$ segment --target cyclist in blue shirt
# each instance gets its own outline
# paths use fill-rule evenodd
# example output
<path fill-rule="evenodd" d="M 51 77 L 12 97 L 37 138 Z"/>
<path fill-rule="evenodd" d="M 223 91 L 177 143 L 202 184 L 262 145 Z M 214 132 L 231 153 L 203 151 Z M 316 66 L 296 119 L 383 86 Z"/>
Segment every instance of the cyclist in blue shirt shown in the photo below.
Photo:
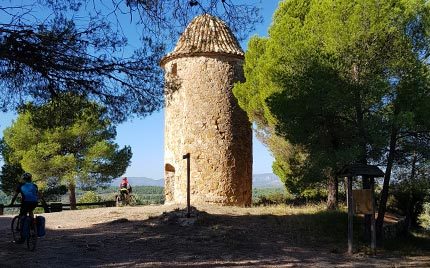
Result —
<path fill-rule="evenodd" d="M 15 201 L 18 195 L 21 194 L 22 200 L 21 202 L 20 213 L 21 216 L 25 215 L 28 213 L 31 218 L 34 218 L 33 210 L 37 207 L 39 195 L 38 189 L 37 185 L 32 182 L 32 175 L 29 173 L 24 173 L 22 177 L 24 182 L 20 184 L 16 189 L 15 194 L 12 199 L 11 204 L 12 206 Z"/>

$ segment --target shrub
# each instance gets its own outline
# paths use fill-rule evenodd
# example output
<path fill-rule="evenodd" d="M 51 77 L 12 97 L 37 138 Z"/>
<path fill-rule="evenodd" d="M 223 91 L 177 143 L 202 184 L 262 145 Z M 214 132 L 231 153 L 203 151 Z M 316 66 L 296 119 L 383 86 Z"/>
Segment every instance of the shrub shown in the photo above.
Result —
<path fill-rule="evenodd" d="M 317 187 L 315 188 L 310 188 L 303 190 L 299 197 L 299 199 L 303 199 L 307 202 L 305 203 L 311 202 L 315 202 L 317 203 L 323 201 L 327 199 L 327 196 L 326 189 L 320 188 L 321 187 Z"/>
<path fill-rule="evenodd" d="M 256 205 L 269 205 L 280 204 L 284 204 L 291 198 L 290 194 L 285 191 L 287 190 L 280 188 L 269 188 L 263 189 L 265 188 L 261 189 L 254 189 L 253 198 L 253 204 Z"/>
<path fill-rule="evenodd" d="M 0 190 L 0 204 L 4 204 L 5 205 L 10 203 L 11 199 L 10 197 L 5 194 L 2 190 Z M 1 189 L 1 186 L 0 188 Z"/>
<path fill-rule="evenodd" d="M 68 190 L 66 186 L 65 185 L 61 185 L 54 183 L 50 183 L 50 181 L 49 180 L 46 189 L 44 189 L 43 194 L 42 192 L 44 198 L 47 202 L 52 201 L 56 201 L 54 202 L 61 201 L 61 196 L 66 194 Z"/>
<path fill-rule="evenodd" d="M 423 207 L 423 212 L 419 217 L 419 222 L 422 227 L 428 230 L 430 230 L 430 203 L 425 203 Z"/>
<path fill-rule="evenodd" d="M 92 191 L 86 191 L 79 200 L 78 203 L 93 203 L 102 202 L 102 198 L 99 195 Z M 88 208 L 88 206 L 81 206 L 81 208 Z"/>
<path fill-rule="evenodd" d="M 409 227 L 419 227 L 419 216 L 423 213 L 424 209 L 424 204 L 429 197 L 430 183 L 424 178 L 422 179 L 410 179 L 397 182 L 392 185 L 392 193 L 393 199 L 391 205 L 393 209 L 402 214 L 406 216 L 407 224 L 408 222 Z"/>

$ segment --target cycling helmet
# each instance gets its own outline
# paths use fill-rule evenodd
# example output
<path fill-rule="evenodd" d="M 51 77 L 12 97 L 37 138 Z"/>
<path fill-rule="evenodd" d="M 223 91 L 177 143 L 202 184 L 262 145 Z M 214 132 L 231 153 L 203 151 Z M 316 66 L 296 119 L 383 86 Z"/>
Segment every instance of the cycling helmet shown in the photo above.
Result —
<path fill-rule="evenodd" d="M 32 179 L 32 175 L 29 173 L 27 172 L 22 175 L 22 179 L 25 181 L 31 181 Z"/>

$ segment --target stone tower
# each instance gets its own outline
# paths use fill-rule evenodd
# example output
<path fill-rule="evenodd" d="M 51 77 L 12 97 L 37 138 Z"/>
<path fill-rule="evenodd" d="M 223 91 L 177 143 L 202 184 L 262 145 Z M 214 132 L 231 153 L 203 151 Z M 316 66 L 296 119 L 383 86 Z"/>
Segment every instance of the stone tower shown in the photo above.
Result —
<path fill-rule="evenodd" d="M 252 176 L 252 134 L 251 125 L 246 114 L 238 105 L 237 100 L 232 93 L 233 83 L 243 80 L 243 64 L 244 54 L 238 42 L 226 24 L 216 17 L 206 14 L 197 17 L 192 21 L 181 36 L 174 50 L 162 59 L 161 64 L 165 71 L 165 186 L 166 203 L 186 203 L 186 184 L 187 168 L 183 155 L 190 152 L 191 204 L 213 204 L 247 206 L 251 204 Z"/>

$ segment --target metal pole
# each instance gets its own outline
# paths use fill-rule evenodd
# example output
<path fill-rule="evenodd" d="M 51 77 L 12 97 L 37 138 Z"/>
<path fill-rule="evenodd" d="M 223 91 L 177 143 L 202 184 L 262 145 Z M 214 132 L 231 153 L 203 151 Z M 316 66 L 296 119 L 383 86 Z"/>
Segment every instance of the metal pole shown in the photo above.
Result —
<path fill-rule="evenodd" d="M 187 159 L 187 212 L 186 217 L 189 218 L 190 218 L 190 183 L 190 153 L 186 153 L 188 154 L 183 155 L 183 159 Z"/>
<path fill-rule="evenodd" d="M 373 252 L 374 253 L 375 253 L 376 245 L 376 237 L 375 218 L 375 207 L 374 188 L 374 180 L 373 176 L 370 180 L 371 188 L 371 192 L 372 206 L 371 225 L 371 248 Z"/>
<path fill-rule="evenodd" d="M 347 194 L 348 204 L 348 253 L 351 254 L 352 254 L 353 244 L 353 207 L 352 188 L 352 178 L 350 175 L 348 178 L 348 190 Z"/>

